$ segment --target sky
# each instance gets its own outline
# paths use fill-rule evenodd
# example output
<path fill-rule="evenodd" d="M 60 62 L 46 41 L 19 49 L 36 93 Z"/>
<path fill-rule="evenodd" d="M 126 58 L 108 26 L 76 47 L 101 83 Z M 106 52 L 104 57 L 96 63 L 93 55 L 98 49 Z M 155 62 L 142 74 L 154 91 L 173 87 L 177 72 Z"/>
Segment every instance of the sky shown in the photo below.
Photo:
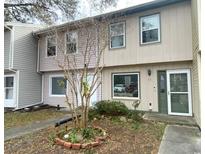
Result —
<path fill-rule="evenodd" d="M 154 0 L 117 0 L 117 4 L 116 7 L 109 7 L 106 9 L 100 12 L 99 11 L 97 12 L 92 9 L 90 5 L 92 0 L 81 0 L 79 4 L 78 5 L 78 12 L 79 12 L 76 17 L 76 19 L 79 19 L 84 18 L 89 16 L 93 16 L 98 14 L 105 13 L 109 12 L 114 11 L 125 8 L 136 5 L 146 3 Z M 60 18 L 59 23 L 63 23 L 62 18 L 61 20 Z"/>

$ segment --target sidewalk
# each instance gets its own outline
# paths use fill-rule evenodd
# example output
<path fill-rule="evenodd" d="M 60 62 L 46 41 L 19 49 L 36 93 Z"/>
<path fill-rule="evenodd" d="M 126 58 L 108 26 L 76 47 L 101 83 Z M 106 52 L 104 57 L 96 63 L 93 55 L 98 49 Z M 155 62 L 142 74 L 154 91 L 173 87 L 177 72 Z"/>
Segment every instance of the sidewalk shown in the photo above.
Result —
<path fill-rule="evenodd" d="M 4 141 L 14 138 L 27 134 L 40 130 L 46 128 L 50 126 L 54 126 L 57 121 L 58 123 L 58 121 L 63 119 L 68 118 L 68 115 L 64 116 L 59 118 L 51 119 L 44 121 L 36 123 L 37 122 L 28 125 L 26 126 L 18 127 L 7 129 L 4 130 Z"/>
<path fill-rule="evenodd" d="M 201 138 L 199 129 L 196 127 L 181 126 L 173 125 L 168 125 L 165 130 L 165 132 L 162 139 L 158 154 L 200 154 L 201 152 L 200 143 L 201 145 Z"/>

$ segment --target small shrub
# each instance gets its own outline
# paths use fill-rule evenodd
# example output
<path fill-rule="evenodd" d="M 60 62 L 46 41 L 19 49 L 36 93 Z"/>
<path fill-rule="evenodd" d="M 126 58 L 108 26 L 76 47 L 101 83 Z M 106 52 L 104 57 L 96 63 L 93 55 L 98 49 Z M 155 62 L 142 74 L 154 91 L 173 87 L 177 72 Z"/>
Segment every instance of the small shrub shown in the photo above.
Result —
<path fill-rule="evenodd" d="M 68 138 L 70 142 L 75 143 L 77 143 L 78 142 L 77 135 L 75 130 L 74 130 L 69 134 L 69 138 Z"/>
<path fill-rule="evenodd" d="M 141 123 L 136 121 L 132 124 L 132 128 L 135 130 L 137 130 L 139 128 L 140 124 Z"/>
<path fill-rule="evenodd" d="M 93 129 L 88 127 L 88 128 L 83 129 L 82 131 L 82 135 L 84 139 L 90 139 L 94 137 L 94 133 Z"/>
<path fill-rule="evenodd" d="M 133 120 L 136 121 L 143 121 L 143 119 L 140 115 L 139 116 L 140 112 L 135 110 L 130 110 L 128 114 L 127 115 L 128 118 Z"/>
<path fill-rule="evenodd" d="M 128 109 L 122 102 L 118 101 L 108 101 L 105 100 L 101 101 L 97 103 L 96 103 L 95 107 L 96 105 L 96 111 L 100 114 L 102 114 L 112 116 L 126 115 L 128 113 Z"/>
<path fill-rule="evenodd" d="M 95 118 L 100 119 L 100 116 L 96 109 L 90 109 L 88 115 L 89 120 L 93 120 Z"/>

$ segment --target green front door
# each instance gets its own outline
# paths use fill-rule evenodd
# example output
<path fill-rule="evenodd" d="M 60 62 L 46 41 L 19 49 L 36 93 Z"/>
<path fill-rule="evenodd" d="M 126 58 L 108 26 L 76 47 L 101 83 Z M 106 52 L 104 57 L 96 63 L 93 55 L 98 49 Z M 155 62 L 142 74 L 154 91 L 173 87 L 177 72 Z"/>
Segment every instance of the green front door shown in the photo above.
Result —
<path fill-rule="evenodd" d="M 158 71 L 158 95 L 159 111 L 160 113 L 164 113 L 166 114 L 168 113 L 167 100 L 167 84 L 166 75 L 166 71 Z"/>

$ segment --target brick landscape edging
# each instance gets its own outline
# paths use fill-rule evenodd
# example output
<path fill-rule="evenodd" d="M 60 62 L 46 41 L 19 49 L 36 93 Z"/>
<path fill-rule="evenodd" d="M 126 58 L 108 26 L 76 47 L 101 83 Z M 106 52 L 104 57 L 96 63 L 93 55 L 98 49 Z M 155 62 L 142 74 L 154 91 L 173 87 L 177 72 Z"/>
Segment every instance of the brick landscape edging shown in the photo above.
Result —
<path fill-rule="evenodd" d="M 65 148 L 72 149 L 76 149 L 76 150 L 80 149 L 84 149 L 86 148 L 99 146 L 102 142 L 106 140 L 107 136 L 107 135 L 106 131 L 99 127 L 94 127 L 95 129 L 99 129 L 103 131 L 104 133 L 105 131 L 105 135 L 102 137 L 97 137 L 94 139 L 96 140 L 89 143 L 73 143 L 66 141 L 64 141 L 64 140 L 57 137 L 56 139 L 55 137 L 55 143 L 58 145 L 64 146 Z"/>

